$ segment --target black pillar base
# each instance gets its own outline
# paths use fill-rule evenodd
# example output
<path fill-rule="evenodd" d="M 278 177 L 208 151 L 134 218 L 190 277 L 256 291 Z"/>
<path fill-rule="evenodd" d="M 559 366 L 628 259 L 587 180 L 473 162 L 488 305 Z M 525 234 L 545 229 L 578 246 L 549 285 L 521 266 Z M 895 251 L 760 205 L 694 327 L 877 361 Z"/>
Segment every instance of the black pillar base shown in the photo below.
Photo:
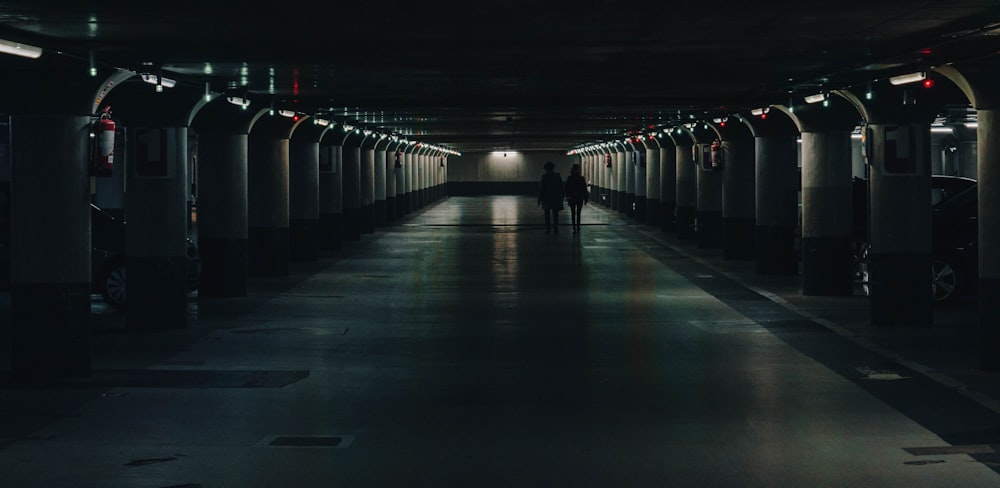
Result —
<path fill-rule="evenodd" d="M 620 193 L 620 197 L 623 199 L 620 205 L 619 212 L 624 213 L 627 218 L 634 218 L 635 214 L 635 210 L 634 206 L 635 200 L 635 195 L 626 193 Z"/>
<path fill-rule="evenodd" d="M 309 219 L 295 219 L 290 221 L 290 259 L 294 261 L 316 261 L 319 257 L 320 246 L 319 229 L 319 220 Z"/>
<path fill-rule="evenodd" d="M 675 213 L 676 206 L 675 202 L 672 201 L 668 202 L 661 202 L 660 219 L 661 232 L 675 232 L 677 227 L 674 213 Z"/>
<path fill-rule="evenodd" d="M 374 206 L 374 224 L 375 228 L 387 226 L 387 221 L 386 200 L 376 200 Z"/>
<path fill-rule="evenodd" d="M 396 209 L 396 218 L 399 219 L 403 218 L 406 214 L 406 201 L 405 196 L 399 196 L 395 199 Z"/>
<path fill-rule="evenodd" d="M 724 218 L 723 223 L 723 255 L 724 259 L 733 260 L 753 260 L 755 256 L 756 238 L 756 220 L 752 218 Z"/>
<path fill-rule="evenodd" d="M 372 234 L 375 230 L 375 209 L 374 204 L 370 205 L 365 205 L 360 208 L 360 231 L 365 234 Z"/>
<path fill-rule="evenodd" d="M 343 214 L 320 214 L 319 227 L 320 225 L 320 247 L 322 251 L 337 251 L 341 249 L 344 230 L 343 229 Z"/>
<path fill-rule="evenodd" d="M 756 231 L 756 272 L 760 275 L 798 275 L 798 257 L 794 248 L 796 230 L 794 226 L 757 226 Z"/>
<path fill-rule="evenodd" d="M 697 238 L 697 231 L 695 227 L 695 222 L 697 215 L 696 207 L 678 206 L 676 210 L 676 229 L 678 238 L 685 239 L 693 239 Z"/>
<path fill-rule="evenodd" d="M 646 204 L 646 197 L 637 195 L 633 197 L 633 205 L 634 211 L 633 215 L 636 220 L 640 223 L 645 223 L 647 217 Z"/>
<path fill-rule="evenodd" d="M 721 247 L 723 238 L 722 216 L 722 212 L 713 212 L 697 211 L 697 247 L 704 249 L 715 249 Z"/>
<path fill-rule="evenodd" d="M 989 372 L 1000 372 L 1000 323 L 997 319 L 1000 315 L 1000 301 L 994 298 L 1000 296 L 1000 279 L 990 279 L 980 278 L 978 283 L 979 297 L 991 297 L 995 299 L 978 299 L 979 338 L 980 350 L 980 369 Z"/>
<path fill-rule="evenodd" d="M 289 261 L 290 249 L 288 228 L 258 228 L 250 227 L 248 231 L 248 275 L 254 277 L 289 276 Z"/>
<path fill-rule="evenodd" d="M 90 320 L 91 308 L 91 283 L 79 283 L 37 284 L 11 284 L 11 324 L 0 326 L 0 331 L 9 337 L 11 342 L 11 363 L 13 379 L 18 382 L 73 377 L 83 377 L 89 375 L 91 366 Z"/>
<path fill-rule="evenodd" d="M 611 190 L 610 195 L 610 205 L 609 205 L 611 209 L 617 211 L 620 207 L 621 201 L 618 190 Z"/>
<path fill-rule="evenodd" d="M 929 272 L 931 268 L 931 254 L 916 254 L 904 253 L 882 254 L 871 253 L 869 262 L 871 311 L 872 325 L 901 325 L 928 326 L 933 324 L 933 304 L 931 276 Z"/>
<path fill-rule="evenodd" d="M 187 301 L 188 295 L 187 258 L 183 256 L 177 257 L 133 257 L 127 259 L 127 295 L 126 322 L 128 328 L 141 330 L 178 329 L 187 328 Z"/>
<path fill-rule="evenodd" d="M 854 266 L 852 256 L 851 239 L 848 235 L 841 237 L 802 237 L 802 258 L 803 280 L 802 291 L 804 295 L 829 296 L 850 296 L 853 292 L 853 282 Z"/>
<path fill-rule="evenodd" d="M 395 197 L 387 197 L 384 210 L 385 212 L 385 221 L 387 224 L 396 221 L 396 208 L 397 206 Z"/>
<path fill-rule="evenodd" d="M 647 199 L 646 202 L 646 224 L 654 226 L 660 226 L 662 217 L 661 218 L 662 205 L 659 200 Z"/>
<path fill-rule="evenodd" d="M 351 241 L 356 241 L 360 240 L 361 233 L 360 210 L 359 208 L 345 208 L 343 213 L 344 223 L 343 230 L 344 228 L 344 240 Z"/>
<path fill-rule="evenodd" d="M 199 289 L 199 297 L 242 297 L 247 296 L 248 256 L 248 243 L 246 239 L 215 239 L 199 238 L 199 252 L 202 262 Z"/>

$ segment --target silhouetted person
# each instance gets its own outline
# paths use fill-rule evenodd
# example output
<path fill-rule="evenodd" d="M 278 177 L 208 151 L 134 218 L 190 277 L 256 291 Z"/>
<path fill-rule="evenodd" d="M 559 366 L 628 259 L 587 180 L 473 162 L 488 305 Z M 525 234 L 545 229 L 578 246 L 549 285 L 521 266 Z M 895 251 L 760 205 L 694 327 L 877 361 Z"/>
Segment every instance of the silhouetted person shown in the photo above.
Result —
<path fill-rule="evenodd" d="M 553 232 L 558 233 L 558 213 L 563 209 L 564 189 L 564 185 L 560 175 L 554 172 L 554 164 L 550 161 L 544 164 L 545 173 L 542 175 L 540 185 L 538 197 L 538 203 L 544 210 L 545 218 L 546 234 Z"/>
<path fill-rule="evenodd" d="M 571 173 L 566 180 L 565 189 L 566 196 L 571 212 L 571 222 L 574 234 L 580 232 L 580 223 L 582 206 L 588 202 L 589 198 L 586 181 L 581 172 L 581 166 L 578 164 L 574 164 L 571 169 Z"/>

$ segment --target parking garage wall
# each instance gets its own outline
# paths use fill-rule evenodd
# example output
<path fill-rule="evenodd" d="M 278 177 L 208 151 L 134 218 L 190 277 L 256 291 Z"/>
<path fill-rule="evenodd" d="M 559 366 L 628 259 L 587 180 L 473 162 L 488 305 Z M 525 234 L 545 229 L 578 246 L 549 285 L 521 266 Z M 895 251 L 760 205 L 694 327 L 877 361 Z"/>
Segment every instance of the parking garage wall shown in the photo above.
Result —
<path fill-rule="evenodd" d="M 569 174 L 571 167 L 577 160 L 561 151 L 510 151 L 477 152 L 465 153 L 460 157 L 449 158 L 447 181 L 449 195 L 473 196 L 484 195 L 535 195 L 538 190 L 538 183 L 547 161 L 552 161 L 557 172 L 565 179 Z"/>

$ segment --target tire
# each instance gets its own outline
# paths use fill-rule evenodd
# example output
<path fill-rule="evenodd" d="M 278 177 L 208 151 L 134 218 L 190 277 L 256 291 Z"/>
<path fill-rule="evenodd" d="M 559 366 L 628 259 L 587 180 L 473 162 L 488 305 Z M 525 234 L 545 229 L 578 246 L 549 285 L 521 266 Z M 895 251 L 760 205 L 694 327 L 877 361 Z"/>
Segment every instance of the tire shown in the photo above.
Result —
<path fill-rule="evenodd" d="M 946 257 L 940 257 L 936 256 L 932 258 L 932 290 L 935 303 L 947 303 L 956 299 L 961 293 L 964 286 L 963 282 L 964 278 L 963 272 L 953 259 Z"/>
<path fill-rule="evenodd" d="M 101 293 L 106 303 L 112 307 L 118 309 L 125 309 L 127 302 L 127 291 L 126 284 L 127 270 L 124 259 L 121 258 L 110 261 L 101 279 Z"/>

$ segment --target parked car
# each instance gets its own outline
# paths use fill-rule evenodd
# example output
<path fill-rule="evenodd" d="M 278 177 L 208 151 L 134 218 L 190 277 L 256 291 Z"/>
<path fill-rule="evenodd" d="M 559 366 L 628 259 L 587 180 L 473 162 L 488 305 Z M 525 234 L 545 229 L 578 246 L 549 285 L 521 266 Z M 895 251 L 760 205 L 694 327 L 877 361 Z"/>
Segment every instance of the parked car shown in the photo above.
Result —
<path fill-rule="evenodd" d="M 125 251 L 126 233 L 126 225 L 123 220 L 116 218 L 95 205 L 91 204 L 91 241 L 92 247 L 91 262 L 92 270 L 91 277 L 92 293 L 100 293 L 108 305 L 123 310 L 127 305 L 127 257 Z M 0 257 L 0 288 L 8 290 L 10 282 L 10 218 L 9 193 L 0 188 Z M 191 239 L 186 239 L 187 249 L 187 278 L 188 290 L 192 292 L 197 290 L 200 277 L 201 261 L 197 248 Z"/>
<path fill-rule="evenodd" d="M 932 179 L 932 290 L 935 302 L 947 303 L 963 295 L 975 293 L 978 287 L 978 189 L 976 180 L 962 177 L 935 175 Z M 865 294 L 869 293 L 868 280 L 869 276 L 868 267 L 870 250 L 867 237 L 867 180 L 855 179 L 854 186 L 855 247 L 857 254 L 857 267 L 856 278 Z"/>

